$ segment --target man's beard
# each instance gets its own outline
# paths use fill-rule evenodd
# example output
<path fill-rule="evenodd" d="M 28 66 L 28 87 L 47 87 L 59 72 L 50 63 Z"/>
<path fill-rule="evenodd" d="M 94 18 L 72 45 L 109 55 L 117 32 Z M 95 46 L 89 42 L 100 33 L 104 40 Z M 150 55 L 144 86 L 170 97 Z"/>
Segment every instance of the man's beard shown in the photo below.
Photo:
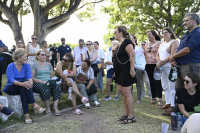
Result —
<path fill-rule="evenodd" d="M 65 42 L 62 42 L 62 44 L 65 44 Z"/>

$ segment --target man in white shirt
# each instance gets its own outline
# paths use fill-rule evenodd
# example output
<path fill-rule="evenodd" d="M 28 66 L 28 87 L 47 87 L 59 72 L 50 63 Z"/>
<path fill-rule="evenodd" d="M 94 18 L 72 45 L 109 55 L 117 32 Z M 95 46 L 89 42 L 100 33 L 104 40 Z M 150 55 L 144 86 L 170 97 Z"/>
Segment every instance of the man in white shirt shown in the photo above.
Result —
<path fill-rule="evenodd" d="M 84 46 L 85 44 L 84 45 L 84 40 L 83 39 L 79 39 L 79 46 L 75 47 L 73 53 L 73 57 L 75 61 L 76 68 L 79 68 L 77 67 L 81 66 L 82 63 L 81 58 L 81 53 L 83 55 L 88 49 Z"/>
<path fill-rule="evenodd" d="M 110 90 L 111 86 L 110 86 L 112 82 L 114 74 L 114 71 L 112 59 L 112 51 L 109 51 L 107 54 L 106 58 L 105 59 L 105 64 L 107 64 L 106 67 L 107 75 L 106 86 L 106 90 L 107 94 L 104 99 L 105 100 L 109 100 L 111 99 L 110 94 Z M 117 85 L 116 94 L 114 98 L 115 102 L 116 101 L 119 99 L 119 95 L 120 89 Z M 112 45 L 113 43 L 112 47 L 116 47 L 114 46 L 119 45 L 119 42 L 115 40 L 113 42 L 112 40 Z"/>
<path fill-rule="evenodd" d="M 99 67 L 99 74 L 98 72 L 96 80 L 97 86 L 99 88 L 100 88 L 102 93 L 104 93 L 103 80 L 103 76 L 104 66 L 105 52 L 101 49 L 99 49 L 99 44 L 96 40 L 93 44 L 94 44 L 94 47 L 97 51 L 98 52 L 97 63 Z"/>

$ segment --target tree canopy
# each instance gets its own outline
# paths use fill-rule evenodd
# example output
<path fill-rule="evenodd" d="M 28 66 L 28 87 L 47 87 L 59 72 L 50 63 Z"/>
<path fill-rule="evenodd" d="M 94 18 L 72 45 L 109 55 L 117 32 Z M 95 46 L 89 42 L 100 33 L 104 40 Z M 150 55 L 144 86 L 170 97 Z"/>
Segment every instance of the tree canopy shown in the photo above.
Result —
<path fill-rule="evenodd" d="M 13 32 L 15 41 L 16 41 L 20 39 L 24 41 L 22 31 L 22 16 L 27 14 L 31 12 L 32 11 L 34 19 L 34 33 L 32 33 L 38 37 L 38 43 L 40 43 L 45 39 L 47 35 L 59 27 L 67 21 L 68 21 L 71 15 L 74 14 L 82 21 L 86 19 L 94 20 L 95 19 L 94 14 L 94 8 L 95 8 L 94 4 L 102 2 L 104 0 L 98 0 L 100 1 L 94 0 L 95 1 L 89 0 L 0 0 L 0 22 L 1 22 L 9 26 Z M 4 14 L 6 17 L 5 19 L 3 16 Z M 21 21 L 20 23 L 19 20 Z"/>
<path fill-rule="evenodd" d="M 138 37 L 140 41 L 145 40 L 146 40 L 146 31 L 149 29 L 155 29 L 162 38 L 162 30 L 164 27 L 168 27 L 172 28 L 175 33 L 175 34 L 179 39 L 184 33 L 184 28 L 183 24 L 186 13 L 193 12 L 199 12 L 200 8 L 200 0 L 111 0 L 111 5 L 105 6 L 107 7 L 102 7 L 102 11 L 105 13 L 110 15 L 110 19 L 109 21 L 108 28 L 107 26 L 108 31 L 107 35 L 104 36 L 104 40 L 107 44 L 109 40 L 110 39 L 108 38 L 113 36 L 114 27 L 117 25 L 126 25 L 129 30 L 129 33 L 134 34 Z"/>

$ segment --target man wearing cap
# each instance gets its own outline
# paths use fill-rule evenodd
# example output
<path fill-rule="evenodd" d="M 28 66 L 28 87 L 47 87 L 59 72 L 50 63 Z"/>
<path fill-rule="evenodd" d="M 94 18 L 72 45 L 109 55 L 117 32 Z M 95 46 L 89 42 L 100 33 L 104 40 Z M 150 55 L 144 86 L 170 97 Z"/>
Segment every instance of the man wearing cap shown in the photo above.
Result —
<path fill-rule="evenodd" d="M 188 30 L 185 34 L 181 39 L 179 47 L 178 46 L 177 51 L 172 57 L 171 55 L 170 61 L 172 66 L 176 66 L 177 63 L 179 66 L 179 70 L 180 74 L 177 79 L 175 88 L 176 90 L 179 88 L 184 86 L 184 79 L 186 75 L 187 74 L 191 72 L 197 73 L 200 74 L 200 27 L 197 26 L 200 24 L 200 19 L 198 15 L 194 13 L 187 13 L 189 14 L 186 14 L 184 25 L 186 30 L 187 29 Z"/>
<path fill-rule="evenodd" d="M 87 53 L 85 52 L 89 50 L 84 46 L 84 40 L 83 39 L 79 39 L 79 46 L 75 47 L 73 53 L 73 57 L 75 61 L 76 68 L 79 68 L 77 67 L 81 66 L 82 62 L 81 59 L 81 55 L 84 55 L 82 54 Z"/>
<path fill-rule="evenodd" d="M 2 83 L 2 76 L 3 72 L 2 65 L 3 67 L 5 63 L 4 62 L 3 53 L 7 48 L 7 47 L 0 39 L 0 67 L 1 65 L 0 74 L 0 95 L 2 95 L 1 89 Z"/>
<path fill-rule="evenodd" d="M 71 53 L 71 49 L 70 46 L 65 44 L 65 38 L 63 37 L 62 36 L 61 41 L 62 45 L 59 46 L 57 50 L 57 61 L 61 61 L 63 56 L 67 53 Z"/>

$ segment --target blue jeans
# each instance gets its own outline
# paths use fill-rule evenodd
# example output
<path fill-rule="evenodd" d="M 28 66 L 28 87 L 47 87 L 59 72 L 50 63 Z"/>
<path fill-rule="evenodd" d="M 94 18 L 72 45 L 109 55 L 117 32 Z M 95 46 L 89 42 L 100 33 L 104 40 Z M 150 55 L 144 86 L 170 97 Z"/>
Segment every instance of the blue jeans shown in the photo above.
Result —
<path fill-rule="evenodd" d="M 99 73 L 97 73 L 96 84 L 97 82 L 97 87 L 101 89 L 102 90 L 104 90 L 103 83 L 103 74 L 102 76 L 103 72 L 104 69 L 99 69 Z"/>
<path fill-rule="evenodd" d="M 182 121 L 183 125 L 188 118 L 184 116 L 182 115 L 184 114 L 180 114 L 182 118 Z"/>
<path fill-rule="evenodd" d="M 14 85 L 11 85 L 7 87 L 5 91 L 7 94 L 12 95 L 20 95 L 21 97 L 22 104 L 23 110 L 24 113 L 28 113 L 29 111 L 28 104 L 36 103 L 35 102 L 35 98 L 34 100 L 33 92 L 32 88 L 30 89 L 29 90 L 23 87 Z"/>

